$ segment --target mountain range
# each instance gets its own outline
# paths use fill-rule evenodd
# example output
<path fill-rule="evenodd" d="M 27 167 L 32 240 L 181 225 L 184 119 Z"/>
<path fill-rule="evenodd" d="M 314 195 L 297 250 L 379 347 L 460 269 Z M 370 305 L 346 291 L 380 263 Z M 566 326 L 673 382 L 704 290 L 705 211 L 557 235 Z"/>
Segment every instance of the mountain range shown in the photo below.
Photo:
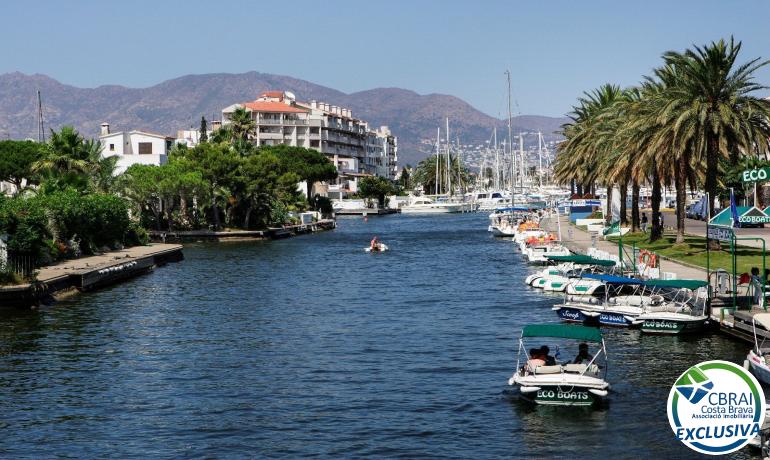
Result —
<path fill-rule="evenodd" d="M 355 117 L 368 121 L 373 126 L 387 125 L 399 139 L 399 164 L 414 164 L 429 154 L 431 148 L 427 141 L 435 138 L 437 126 L 445 126 L 445 118 L 449 116 L 452 141 L 459 137 L 462 144 L 481 144 L 490 139 L 493 127 L 498 127 L 498 139 L 502 139 L 507 131 L 507 122 L 487 115 L 457 97 L 440 94 L 421 95 L 409 90 L 397 88 L 380 88 L 347 94 L 337 90 L 295 78 L 252 71 L 240 74 L 221 73 L 183 76 L 144 88 L 131 88 L 115 85 L 106 85 L 93 88 L 80 88 L 62 83 L 46 75 L 15 72 L 0 75 L 0 138 L 37 138 L 37 91 L 41 91 L 46 129 L 72 125 L 87 137 L 97 137 L 101 122 L 109 122 L 113 131 L 137 129 L 175 136 L 178 130 L 199 126 L 201 116 L 218 119 L 223 108 L 234 103 L 254 100 L 261 92 L 269 90 L 285 90 L 293 92 L 300 101 L 316 100 L 351 109 Z M 547 139 L 558 139 L 557 130 L 567 119 L 530 115 L 513 118 L 514 131 L 541 131 Z"/>

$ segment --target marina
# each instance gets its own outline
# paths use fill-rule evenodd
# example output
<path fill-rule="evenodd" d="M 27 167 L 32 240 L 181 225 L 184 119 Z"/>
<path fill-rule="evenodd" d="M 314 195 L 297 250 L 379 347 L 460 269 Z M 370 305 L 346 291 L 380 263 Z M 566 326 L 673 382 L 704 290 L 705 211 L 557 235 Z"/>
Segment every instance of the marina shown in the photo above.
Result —
<path fill-rule="evenodd" d="M 5 347 L 0 359 L 4 388 L 5 451 L 10 457 L 33 449 L 42 455 L 66 450 L 76 456 L 93 456 L 105 451 L 85 440 L 73 442 L 72 433 L 89 431 L 106 440 L 132 440 L 110 443 L 110 454 L 120 456 L 140 450 L 154 456 L 177 456 L 190 444 L 202 446 L 198 452 L 229 456 L 248 451 L 260 457 L 311 455 L 377 457 L 396 451 L 406 456 L 475 456 L 480 442 L 489 456 L 547 457 L 563 455 L 561 447 L 542 441 L 550 439 L 604 451 L 609 457 L 637 456 L 690 457 L 687 447 L 673 442 L 663 407 L 672 381 L 693 362 L 718 357 L 741 364 L 751 346 L 718 334 L 643 337 L 638 329 L 601 328 L 609 355 L 606 381 L 611 384 L 606 407 L 566 412 L 521 401 L 507 382 L 514 368 L 521 330 L 529 324 L 560 324 L 550 308 L 564 296 L 525 287 L 524 278 L 538 270 L 514 251 L 510 240 L 499 239 L 486 232 L 486 213 L 425 216 L 392 215 L 378 219 L 340 218 L 336 229 L 306 238 L 292 238 L 264 244 L 249 242 L 187 244 L 184 261 L 85 296 L 68 297 L 38 311 L 5 312 L 0 321 Z M 374 258 L 360 250 L 376 235 L 392 249 Z M 572 360 L 579 350 L 576 344 L 562 346 L 558 360 Z M 383 273 L 397 273 L 402 282 L 383 285 Z M 239 277 L 211 277 L 212 272 L 238 270 Z M 343 276 L 361 280 L 360 289 L 350 289 Z M 183 409 L 168 405 L 182 394 L 185 398 Z M 533 339 L 532 348 L 547 344 L 550 338 Z M 463 289 L 435 289 L 462 282 Z M 144 422 L 147 410 L 156 414 L 151 423 Z M 752 458 L 750 451 L 740 451 L 737 458 Z M 61 417 L 69 412 L 81 414 L 77 419 Z M 652 409 L 640 412 L 639 400 Z M 68 345 L 83 336 L 77 347 Z M 473 440 L 461 433 L 474 432 Z"/>

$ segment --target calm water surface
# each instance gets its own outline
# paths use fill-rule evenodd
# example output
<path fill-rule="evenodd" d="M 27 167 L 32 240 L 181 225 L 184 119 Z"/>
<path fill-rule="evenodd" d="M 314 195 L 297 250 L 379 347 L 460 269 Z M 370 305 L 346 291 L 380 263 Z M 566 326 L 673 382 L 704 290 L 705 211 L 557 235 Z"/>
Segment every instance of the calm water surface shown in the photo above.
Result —
<path fill-rule="evenodd" d="M 272 242 L 203 244 L 185 247 L 186 260 L 109 289 L 73 298 L 41 311 L 0 315 L 0 454 L 4 457 L 152 457 L 361 458 L 365 457 L 440 458 L 692 458 L 696 455 L 675 440 L 667 422 L 665 403 L 671 383 L 690 365 L 709 358 L 741 362 L 749 346 L 715 335 L 700 338 L 640 337 L 637 331 L 606 330 L 610 359 L 611 404 L 606 410 L 569 412 L 551 408 L 533 408 L 508 395 L 506 382 L 515 366 L 516 337 L 525 323 L 556 321 L 550 308 L 559 298 L 524 288 L 523 278 L 532 271 L 512 249 L 511 242 L 491 238 L 484 214 L 426 217 L 402 216 L 341 220 L 336 231 Z M 362 250 L 375 233 L 393 249 L 387 254 L 367 254 Z"/>

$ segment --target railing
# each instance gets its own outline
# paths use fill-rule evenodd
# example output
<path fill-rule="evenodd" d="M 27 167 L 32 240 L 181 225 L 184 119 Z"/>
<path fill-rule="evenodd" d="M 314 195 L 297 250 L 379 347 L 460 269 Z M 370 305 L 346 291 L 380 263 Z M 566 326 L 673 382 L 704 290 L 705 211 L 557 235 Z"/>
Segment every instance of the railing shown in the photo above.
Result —
<path fill-rule="evenodd" d="M 25 277 L 31 276 L 35 268 L 35 258 L 29 254 L 23 254 L 8 252 L 8 257 L 4 267 L 0 267 L 4 269 L 21 275 Z"/>

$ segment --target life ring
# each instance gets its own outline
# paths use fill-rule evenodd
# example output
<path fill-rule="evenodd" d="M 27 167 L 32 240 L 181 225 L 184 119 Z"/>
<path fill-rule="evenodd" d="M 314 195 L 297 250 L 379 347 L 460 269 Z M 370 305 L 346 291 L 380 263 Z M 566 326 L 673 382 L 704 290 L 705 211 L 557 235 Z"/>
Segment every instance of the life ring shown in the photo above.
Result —
<path fill-rule="evenodd" d="M 643 263 L 646 267 L 651 268 L 657 268 L 657 255 L 649 251 L 645 250 L 640 250 L 639 263 Z"/>

